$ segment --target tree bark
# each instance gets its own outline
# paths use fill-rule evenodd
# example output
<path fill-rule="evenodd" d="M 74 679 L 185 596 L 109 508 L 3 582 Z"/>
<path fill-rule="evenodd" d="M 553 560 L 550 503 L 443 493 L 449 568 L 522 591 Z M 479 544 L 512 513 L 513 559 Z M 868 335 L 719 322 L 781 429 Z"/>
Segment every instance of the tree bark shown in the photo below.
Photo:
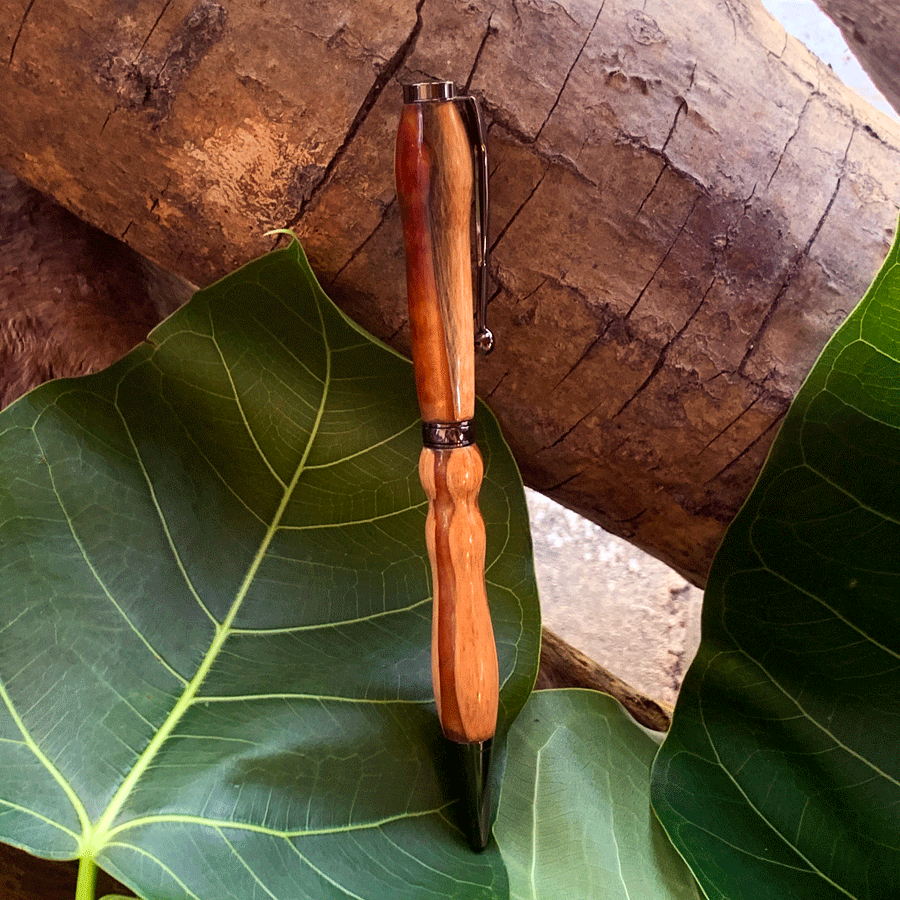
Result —
<path fill-rule="evenodd" d="M 650 0 L 639 10 L 627 0 L 452 0 L 368 0 L 359 4 L 184 0 L 161 0 L 156 7 L 123 1 L 0 0 L 0 163 L 166 268 L 203 284 L 271 246 L 267 228 L 295 227 L 327 289 L 362 324 L 403 351 L 408 348 L 402 250 L 393 184 L 392 157 L 402 81 L 450 78 L 483 99 L 490 127 L 494 293 L 490 310 L 499 348 L 479 367 L 479 388 L 501 420 L 528 483 L 668 562 L 700 584 L 725 527 L 747 494 L 787 404 L 827 337 L 860 297 L 886 252 L 897 214 L 900 129 L 850 93 L 752 0 L 697 4 Z"/>
<path fill-rule="evenodd" d="M 603 692 L 617 699 L 635 720 L 649 729 L 660 732 L 668 731 L 672 710 L 667 705 L 641 694 L 615 675 L 545 628 L 542 633 L 540 668 L 535 686 L 537 690 L 560 688 L 581 688 Z"/>

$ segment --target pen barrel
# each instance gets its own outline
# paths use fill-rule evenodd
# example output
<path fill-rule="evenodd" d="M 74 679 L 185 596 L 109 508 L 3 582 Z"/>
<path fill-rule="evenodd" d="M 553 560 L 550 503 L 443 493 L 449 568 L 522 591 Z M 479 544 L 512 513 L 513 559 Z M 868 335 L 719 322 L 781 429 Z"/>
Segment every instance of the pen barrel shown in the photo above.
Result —
<path fill-rule="evenodd" d="M 431 562 L 434 600 L 432 626 L 432 675 L 439 716 L 446 738 L 463 743 L 489 740 L 494 734 L 497 716 L 499 682 L 497 656 L 484 579 L 485 530 L 477 499 L 483 476 L 483 463 L 477 446 L 447 450 L 422 449 L 418 473 L 430 503 L 426 524 L 426 541 Z"/>
<path fill-rule="evenodd" d="M 397 139 L 396 176 L 407 263 L 407 283 L 416 386 L 423 422 L 463 433 L 474 415 L 474 341 L 471 230 L 473 194 L 473 159 L 470 139 L 455 101 L 440 100 L 404 103 Z M 426 446 L 420 457 L 419 474 L 430 503 L 425 533 L 433 580 L 432 670 L 436 702 L 445 736 L 460 743 L 486 741 L 495 734 L 498 700 L 498 663 L 485 586 L 485 530 L 477 499 L 484 474 L 480 451 L 467 439 L 442 447 Z"/>
<path fill-rule="evenodd" d="M 408 295 L 412 349 L 417 393 L 424 422 L 454 422 L 471 419 L 474 413 L 474 338 L 471 246 L 471 214 L 473 194 L 472 156 L 468 137 L 455 101 L 404 103 L 397 139 L 396 164 L 397 189 L 406 249 Z"/>

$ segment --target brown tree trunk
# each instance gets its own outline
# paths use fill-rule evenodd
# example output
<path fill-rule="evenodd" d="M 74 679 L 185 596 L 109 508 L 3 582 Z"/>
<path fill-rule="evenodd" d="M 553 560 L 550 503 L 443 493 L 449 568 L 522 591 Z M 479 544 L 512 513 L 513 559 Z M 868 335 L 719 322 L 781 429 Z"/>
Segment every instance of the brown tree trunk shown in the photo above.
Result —
<path fill-rule="evenodd" d="M 789 399 L 827 337 L 857 300 L 885 254 L 897 215 L 900 128 L 861 103 L 752 0 L 684 4 L 675 0 L 580 2 L 456 0 L 368 0 L 359 4 L 229 0 L 160 0 L 156 7 L 106 0 L 83 5 L 54 0 L 0 0 L 0 163 L 170 270 L 203 284 L 272 245 L 264 231 L 289 224 L 299 232 L 326 287 L 356 319 L 403 350 L 407 345 L 402 253 L 391 164 L 402 82 L 425 78 L 452 79 L 481 97 L 489 114 L 493 196 L 493 324 L 499 348 L 479 369 L 479 389 L 500 417 L 528 483 L 638 544 L 701 584 L 724 528 L 746 495 Z"/>

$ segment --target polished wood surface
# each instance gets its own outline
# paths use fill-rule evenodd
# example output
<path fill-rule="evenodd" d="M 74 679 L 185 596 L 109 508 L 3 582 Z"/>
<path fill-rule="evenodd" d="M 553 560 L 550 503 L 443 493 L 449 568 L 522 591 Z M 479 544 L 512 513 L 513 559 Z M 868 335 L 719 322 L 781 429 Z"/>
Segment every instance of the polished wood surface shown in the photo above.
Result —
<path fill-rule="evenodd" d="M 404 104 L 398 133 L 395 163 L 398 195 L 406 247 L 408 297 L 416 386 L 424 421 L 453 422 L 471 418 L 474 413 L 474 354 L 471 237 L 470 233 L 473 190 L 473 165 L 469 141 L 458 109 L 453 101 Z"/>
<path fill-rule="evenodd" d="M 493 737 L 496 724 L 499 686 L 497 656 L 484 579 L 485 530 L 477 499 L 483 476 L 483 464 L 479 450 L 474 445 L 465 448 L 436 451 L 425 447 L 420 455 L 419 474 L 430 503 L 426 526 L 426 540 L 432 568 L 434 600 L 432 627 L 432 673 L 438 711 L 445 736 L 459 742 L 483 741 Z"/>
<path fill-rule="evenodd" d="M 470 143 L 460 114 L 454 102 L 417 102 L 404 105 L 397 137 L 396 178 L 406 249 L 408 294 L 416 385 L 423 421 L 449 423 L 470 419 L 474 416 L 474 338 L 470 218 L 473 198 L 473 165 Z M 460 743 L 485 741 L 494 735 L 498 703 L 498 664 L 484 580 L 485 530 L 477 499 L 483 476 L 482 457 L 475 446 L 443 450 L 423 449 L 418 471 L 429 502 L 426 537 L 433 578 L 432 674 L 438 711 L 445 736 Z"/>

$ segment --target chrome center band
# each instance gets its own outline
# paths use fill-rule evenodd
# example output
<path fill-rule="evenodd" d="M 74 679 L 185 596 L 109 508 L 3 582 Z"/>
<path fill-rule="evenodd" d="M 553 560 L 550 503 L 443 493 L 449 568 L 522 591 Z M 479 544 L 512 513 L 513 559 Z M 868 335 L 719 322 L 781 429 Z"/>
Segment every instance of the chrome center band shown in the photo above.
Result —
<path fill-rule="evenodd" d="M 423 445 L 427 448 L 437 450 L 455 449 L 472 445 L 474 441 L 474 424 L 472 419 L 449 423 L 423 422 Z"/>

